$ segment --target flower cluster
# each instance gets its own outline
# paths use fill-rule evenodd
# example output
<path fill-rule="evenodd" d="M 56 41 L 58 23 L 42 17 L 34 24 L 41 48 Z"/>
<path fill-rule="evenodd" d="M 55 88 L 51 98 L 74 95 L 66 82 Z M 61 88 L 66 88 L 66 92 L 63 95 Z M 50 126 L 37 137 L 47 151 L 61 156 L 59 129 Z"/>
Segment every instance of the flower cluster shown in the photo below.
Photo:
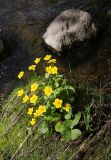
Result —
<path fill-rule="evenodd" d="M 32 112 L 34 111 L 33 107 L 28 109 L 27 115 L 28 113 L 31 117 L 31 115 L 34 114 L 34 118 L 32 118 L 32 120 L 30 122 L 31 125 L 35 125 L 37 121 L 36 122 L 36 118 L 42 115 L 42 114 L 46 112 L 46 107 L 42 105 L 40 105 L 38 109 L 36 109 L 34 113 Z"/>
<path fill-rule="evenodd" d="M 67 80 L 66 80 L 62 74 L 60 74 L 58 68 L 56 64 L 56 59 L 51 56 L 53 55 L 46 55 L 46 56 L 42 58 L 38 58 L 38 57 L 34 60 L 33 64 L 28 67 L 29 73 L 34 73 L 34 75 L 36 79 L 33 79 L 33 83 L 27 86 L 27 89 L 21 88 L 18 91 L 17 95 L 20 99 L 21 97 L 21 102 L 23 103 L 25 110 L 26 108 L 27 117 L 29 120 L 29 125 L 33 126 L 37 124 L 38 121 L 42 123 L 40 131 L 42 132 L 40 133 L 46 133 L 49 129 L 49 127 L 50 123 L 54 122 L 55 127 L 55 131 L 58 132 L 64 137 L 68 139 L 74 139 L 78 138 L 81 134 L 80 130 L 76 129 L 74 131 L 73 127 L 78 124 L 80 119 L 81 115 L 80 113 L 77 114 L 73 120 L 71 119 L 75 116 L 72 113 L 72 107 L 74 96 L 73 98 L 73 93 L 75 93 L 75 89 L 70 85 L 69 85 Z M 45 73 L 45 76 L 39 76 L 38 74 L 36 75 L 37 70 L 39 66 L 38 66 L 40 62 L 44 62 L 43 65 L 45 62 L 45 68 L 43 73 Z M 18 75 L 18 79 L 23 79 L 28 76 L 23 77 L 25 73 L 24 71 L 20 71 Z"/>
<path fill-rule="evenodd" d="M 58 67 L 56 66 L 52 66 L 53 63 L 54 65 L 56 63 L 56 59 L 53 58 L 51 59 L 52 56 L 51 55 L 47 55 L 42 59 L 48 63 L 46 64 L 51 64 L 52 65 L 48 66 L 46 68 L 46 72 L 50 74 L 57 74 L 58 70 Z M 35 71 L 38 63 L 41 61 L 41 58 L 36 58 L 34 61 L 35 64 L 30 65 L 28 68 L 29 71 Z M 18 78 L 21 79 L 24 75 L 24 71 L 20 71 L 18 75 Z"/>
<path fill-rule="evenodd" d="M 58 75 L 58 67 L 54 64 L 56 64 L 56 59 L 52 58 L 52 56 L 50 55 L 46 55 L 43 59 L 46 64 L 47 66 L 45 68 L 46 73 L 49 74 L 49 82 L 45 83 L 45 85 L 41 87 L 41 85 L 39 82 L 35 82 L 30 85 L 29 91 L 28 93 L 23 90 L 25 89 L 21 88 L 22 89 L 18 90 L 18 97 L 22 97 L 22 103 L 27 105 L 28 106 L 32 106 L 28 108 L 27 113 L 27 114 L 31 116 L 32 120 L 31 118 L 30 124 L 33 125 L 35 125 L 37 122 L 37 118 L 43 117 L 47 115 L 49 111 L 54 113 L 58 112 L 59 109 L 61 113 L 62 112 L 68 112 L 71 110 L 71 106 L 69 103 L 65 103 L 64 104 L 63 99 L 59 98 L 56 96 L 55 95 L 57 88 L 53 85 L 54 81 L 55 80 L 50 79 L 50 76 L 54 76 L 56 78 L 57 73 Z M 35 70 L 37 66 L 41 61 L 42 59 L 40 58 L 36 58 L 34 61 L 35 64 L 30 65 L 28 68 L 29 71 L 35 71 Z M 23 71 L 22 71 L 18 74 L 18 78 L 20 79 L 24 76 L 25 72 Z M 48 66 L 48 64 L 49 64 L 51 65 Z M 42 100 L 42 105 L 41 103 Z"/>

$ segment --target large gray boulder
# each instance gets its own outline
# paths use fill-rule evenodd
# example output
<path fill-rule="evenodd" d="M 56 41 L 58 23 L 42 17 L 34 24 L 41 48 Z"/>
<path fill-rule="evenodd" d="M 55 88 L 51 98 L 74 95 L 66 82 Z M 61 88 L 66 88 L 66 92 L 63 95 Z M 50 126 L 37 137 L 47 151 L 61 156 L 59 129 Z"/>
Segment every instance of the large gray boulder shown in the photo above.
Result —
<path fill-rule="evenodd" d="M 91 15 L 87 12 L 81 10 L 75 9 L 70 9 L 65 11 L 64 11 L 57 17 L 53 20 L 47 29 L 47 30 L 43 36 L 43 38 L 45 42 L 48 46 L 52 48 L 56 51 L 61 52 L 63 49 L 73 47 L 71 46 L 75 43 L 73 42 L 78 42 L 84 41 L 88 39 L 89 39 L 96 34 L 96 28 L 92 19 Z"/>

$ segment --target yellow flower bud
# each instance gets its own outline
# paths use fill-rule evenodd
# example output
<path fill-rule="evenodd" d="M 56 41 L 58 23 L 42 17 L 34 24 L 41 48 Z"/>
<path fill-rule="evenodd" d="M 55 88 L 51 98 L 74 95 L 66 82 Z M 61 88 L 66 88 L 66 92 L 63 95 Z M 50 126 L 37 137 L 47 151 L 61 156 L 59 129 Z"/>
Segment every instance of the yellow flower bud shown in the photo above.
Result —
<path fill-rule="evenodd" d="M 18 78 L 21 79 L 23 77 L 24 73 L 22 70 L 18 75 Z"/>
<path fill-rule="evenodd" d="M 26 103 L 29 99 L 28 95 L 25 95 L 23 99 L 23 103 Z"/>
<path fill-rule="evenodd" d="M 44 58 L 45 62 L 46 61 L 50 60 L 51 56 L 52 55 L 46 55 Z"/>

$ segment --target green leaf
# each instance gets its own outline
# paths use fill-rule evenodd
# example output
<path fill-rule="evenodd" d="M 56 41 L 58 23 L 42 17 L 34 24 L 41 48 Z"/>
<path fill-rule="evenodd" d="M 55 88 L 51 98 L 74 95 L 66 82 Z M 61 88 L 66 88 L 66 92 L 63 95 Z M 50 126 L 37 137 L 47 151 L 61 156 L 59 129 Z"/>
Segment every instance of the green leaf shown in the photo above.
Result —
<path fill-rule="evenodd" d="M 52 121 L 51 119 L 52 122 L 57 121 L 61 119 L 61 115 L 57 113 L 53 113 L 52 116 Z"/>
<path fill-rule="evenodd" d="M 80 112 L 76 114 L 74 119 L 73 119 L 72 123 L 70 127 L 71 129 L 79 123 L 81 116 L 81 112 Z"/>
<path fill-rule="evenodd" d="M 66 114 L 64 115 L 66 116 L 64 116 L 66 120 L 71 118 L 72 114 L 72 110 L 68 110 L 70 111 Z"/>
<path fill-rule="evenodd" d="M 46 122 L 42 122 L 39 127 L 39 129 L 40 133 L 44 134 L 48 132 L 48 126 Z"/>
<path fill-rule="evenodd" d="M 59 84 L 56 80 L 54 84 L 55 88 L 59 87 Z"/>
<path fill-rule="evenodd" d="M 60 132 L 62 135 L 64 133 L 66 129 L 64 125 L 62 124 L 60 123 L 62 122 L 58 122 L 55 126 L 55 130 L 56 132 Z"/>
<path fill-rule="evenodd" d="M 45 75 L 45 78 L 49 78 L 49 74 L 47 72 Z"/>
<path fill-rule="evenodd" d="M 76 114 L 74 120 L 68 119 L 65 121 L 64 120 L 64 124 L 66 127 L 71 129 L 79 123 L 81 117 L 81 113 L 79 112 L 80 113 Z"/>
<path fill-rule="evenodd" d="M 71 137 L 69 137 L 73 140 L 74 140 L 78 139 L 81 135 L 81 131 L 78 129 L 75 129 L 71 130 Z"/>
<path fill-rule="evenodd" d="M 70 90 L 74 92 L 75 94 L 75 89 L 71 86 L 66 86 L 65 88 L 66 90 Z"/>
<path fill-rule="evenodd" d="M 72 126 L 72 121 L 73 120 L 69 119 L 65 121 L 64 122 L 64 126 L 68 129 L 70 129 L 71 124 Z"/>
<path fill-rule="evenodd" d="M 44 119 L 48 121 L 51 121 L 53 117 L 50 115 L 46 115 L 48 116 L 44 116 Z"/>
<path fill-rule="evenodd" d="M 75 140 L 81 136 L 81 131 L 78 129 L 74 129 L 72 130 L 66 130 L 64 134 L 63 135 L 63 140 L 69 141 L 70 140 Z"/>
<path fill-rule="evenodd" d="M 55 97 L 61 93 L 64 89 L 63 87 L 60 87 L 56 89 L 53 91 L 53 93 Z"/>
<path fill-rule="evenodd" d="M 63 136 L 63 140 L 67 141 L 71 139 L 71 130 L 67 130 L 64 134 Z"/>
<path fill-rule="evenodd" d="M 57 73 L 56 78 L 62 78 L 64 76 L 62 74 L 58 74 Z"/>
<path fill-rule="evenodd" d="M 41 82 L 39 85 L 39 87 L 43 87 L 47 84 L 45 82 Z"/>
<path fill-rule="evenodd" d="M 49 110 L 47 110 L 47 112 L 44 117 L 45 120 L 48 121 L 54 122 L 60 120 L 61 118 L 61 114 L 57 113 L 53 113 L 52 109 L 51 111 Z"/>
<path fill-rule="evenodd" d="M 43 98 L 46 102 L 48 98 L 45 94 L 42 98 Z"/>

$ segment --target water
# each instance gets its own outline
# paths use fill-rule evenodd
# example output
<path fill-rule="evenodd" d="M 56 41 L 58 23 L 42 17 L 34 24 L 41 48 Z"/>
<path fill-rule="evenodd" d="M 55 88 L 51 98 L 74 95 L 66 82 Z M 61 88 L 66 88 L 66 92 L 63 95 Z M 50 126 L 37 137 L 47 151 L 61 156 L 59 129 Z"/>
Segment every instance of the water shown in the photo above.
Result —
<path fill-rule="evenodd" d="M 0 21 L 5 24 L 7 24 L 5 23 L 16 25 L 20 23 L 18 22 L 24 21 L 28 23 L 38 23 L 45 20 L 45 21 L 54 17 L 60 13 L 62 11 L 74 7 L 72 8 L 77 8 L 85 10 L 90 12 L 93 11 L 93 15 L 96 12 L 102 12 L 102 13 L 109 9 L 111 6 L 107 3 L 103 5 L 105 6 L 100 5 L 100 3 L 96 3 L 99 5 L 94 5 L 95 4 L 90 2 L 92 1 L 90 0 L 53 0 L 53 2 L 50 0 L 28 0 L 30 1 L 22 0 L 17 0 L 13 1 L 7 0 L 1 0 L 0 3 Z M 92 5 L 90 4 L 94 4 Z"/>
<path fill-rule="evenodd" d="M 42 45 L 42 38 L 41 38 L 47 27 L 53 18 L 57 16 L 61 11 L 71 8 L 78 8 L 90 12 L 93 17 L 96 24 L 100 29 L 98 36 L 96 41 L 92 42 L 88 48 L 83 48 L 80 46 L 74 50 L 81 55 L 84 52 L 86 52 L 86 55 L 79 59 L 76 56 L 75 52 L 72 52 L 72 54 L 65 54 L 60 57 L 56 56 L 58 60 L 59 65 L 61 71 L 68 74 L 70 78 L 75 78 L 82 81 L 96 81 L 105 79 L 105 83 L 111 79 L 110 75 L 111 69 L 111 59 L 110 55 L 111 51 L 110 43 L 111 41 L 110 37 L 111 33 L 110 27 L 107 26 L 110 24 L 111 19 L 109 20 L 106 15 L 107 11 L 111 9 L 111 2 L 107 0 L 103 1 L 104 3 L 98 0 L 38 0 L 0 0 L 0 27 L 1 31 L 0 36 L 3 40 L 5 44 L 4 48 L 5 48 L 2 56 L 0 56 L 1 63 L 0 68 L 0 83 L 2 88 L 4 83 L 15 80 L 18 72 L 22 69 L 26 69 L 28 65 L 32 63 L 32 61 L 37 55 L 40 56 L 51 51 L 45 49 Z"/>

